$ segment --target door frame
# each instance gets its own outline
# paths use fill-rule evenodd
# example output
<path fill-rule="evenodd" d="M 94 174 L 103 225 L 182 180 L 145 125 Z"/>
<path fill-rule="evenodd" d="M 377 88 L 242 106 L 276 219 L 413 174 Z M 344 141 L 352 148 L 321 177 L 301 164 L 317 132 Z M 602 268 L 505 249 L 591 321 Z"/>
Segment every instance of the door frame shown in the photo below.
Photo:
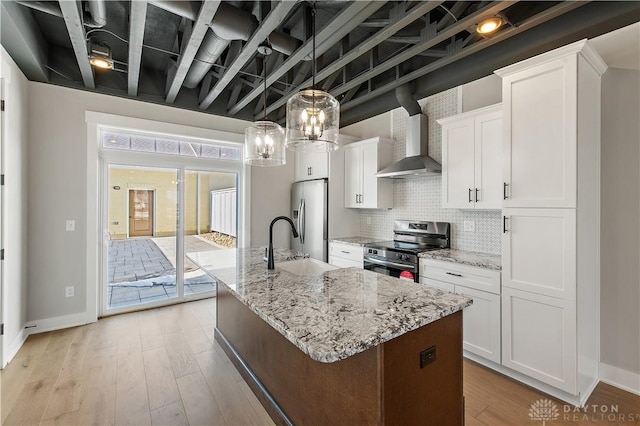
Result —
<path fill-rule="evenodd" d="M 177 171 L 178 214 L 178 220 L 176 228 L 176 280 L 177 296 L 174 298 L 125 307 L 107 309 L 106 302 L 107 294 L 108 238 L 100 245 L 98 290 L 98 315 L 112 315 L 144 309 L 155 308 L 182 302 L 202 299 L 211 297 L 210 293 L 184 296 L 184 271 L 185 203 L 186 194 L 184 188 L 186 172 L 190 171 L 232 173 L 236 175 L 238 192 L 241 178 L 238 165 L 229 165 L 227 161 L 221 161 L 226 164 L 216 165 L 210 161 L 199 161 L 197 165 L 191 161 L 181 161 L 173 156 L 161 156 L 166 158 L 158 159 L 156 154 L 145 153 L 141 155 L 133 155 L 140 153 L 129 151 L 104 150 L 100 152 L 102 175 L 99 198 L 101 203 L 100 216 L 100 223 L 102 227 L 101 235 L 108 236 L 108 196 L 109 182 L 108 177 L 109 165 L 113 165 L 129 167 L 171 169 Z M 243 230 L 237 223 L 238 243 L 241 239 L 240 235 L 247 233 L 249 229 Z M 237 204 L 240 208 L 242 195 L 238 193 L 237 198 Z"/>
<path fill-rule="evenodd" d="M 157 200 L 156 193 L 156 189 L 154 188 L 138 187 L 127 187 L 127 203 L 126 207 L 128 217 L 130 206 L 130 191 L 142 190 L 147 191 L 153 191 L 153 205 L 152 210 L 153 208 L 152 223 L 152 233 L 151 237 L 156 237 L 156 206 Z M 127 238 L 130 238 L 130 218 L 128 218 L 127 223 Z"/>
<path fill-rule="evenodd" d="M 4 305 L 6 300 L 4 278 L 4 260 L 0 260 L 0 324 L 6 324 L 5 321 L 6 310 Z M 5 110 L 0 113 L 0 174 L 4 175 L 5 169 L 4 159 L 5 151 L 5 133 L 6 129 L 4 117 L 5 117 Z M 5 187 L 3 184 L 0 188 L 0 249 L 5 249 L 4 238 L 5 216 L 4 212 L 5 206 Z M 6 333 L 3 333 L 0 337 L 0 369 L 5 368 L 5 354 L 4 349 L 6 345 L 4 344 Z M 0 98 L 4 103 L 5 97 L 5 79 L 0 76 Z"/>
<path fill-rule="evenodd" d="M 105 160 L 125 165 L 139 166 L 150 154 L 154 160 L 152 165 L 156 167 L 176 168 L 176 157 L 182 165 L 190 170 L 208 170 L 214 166 L 216 171 L 237 173 L 238 201 L 238 228 L 237 247 L 250 247 L 251 207 L 251 167 L 240 161 L 219 160 L 125 151 L 107 153 L 101 149 L 100 133 L 102 129 L 118 130 L 130 133 L 143 133 L 172 138 L 188 139 L 201 142 L 232 146 L 240 149 L 240 158 L 244 158 L 244 134 L 177 124 L 164 121 L 158 121 L 90 111 L 85 111 L 85 119 L 87 126 L 87 211 L 86 245 L 87 249 L 86 268 L 86 282 L 96 284 L 87 286 L 86 310 L 82 315 L 84 323 L 95 322 L 102 307 L 103 295 L 99 290 L 102 278 L 101 261 L 104 243 L 108 240 L 108 235 L 103 234 L 104 203 L 100 194 L 106 180 Z M 163 305 L 160 302 L 146 304 L 145 309 Z M 116 161 L 118 156 L 127 161 Z M 184 237 L 179 232 L 177 238 Z M 120 313 L 115 311 L 109 313 Z"/>

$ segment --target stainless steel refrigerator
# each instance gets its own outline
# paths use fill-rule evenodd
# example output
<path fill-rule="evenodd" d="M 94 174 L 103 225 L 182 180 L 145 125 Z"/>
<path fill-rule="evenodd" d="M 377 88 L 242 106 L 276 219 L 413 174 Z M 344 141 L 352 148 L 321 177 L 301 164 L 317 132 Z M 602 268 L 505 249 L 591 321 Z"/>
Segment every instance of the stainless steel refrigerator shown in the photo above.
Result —
<path fill-rule="evenodd" d="M 328 184 L 326 179 L 320 179 L 293 183 L 291 193 L 291 216 L 298 230 L 299 238 L 291 238 L 291 249 L 309 254 L 313 258 L 327 262 L 328 250 Z"/>

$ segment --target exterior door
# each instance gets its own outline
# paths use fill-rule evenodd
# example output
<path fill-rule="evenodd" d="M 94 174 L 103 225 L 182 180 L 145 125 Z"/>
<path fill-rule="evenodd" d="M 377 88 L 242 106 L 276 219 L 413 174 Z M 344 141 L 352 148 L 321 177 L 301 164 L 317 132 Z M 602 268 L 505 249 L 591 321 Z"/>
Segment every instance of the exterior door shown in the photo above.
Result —
<path fill-rule="evenodd" d="M 153 209 L 154 203 L 154 190 L 129 190 L 129 234 L 131 237 L 148 236 L 153 236 L 153 231 L 154 213 Z"/>

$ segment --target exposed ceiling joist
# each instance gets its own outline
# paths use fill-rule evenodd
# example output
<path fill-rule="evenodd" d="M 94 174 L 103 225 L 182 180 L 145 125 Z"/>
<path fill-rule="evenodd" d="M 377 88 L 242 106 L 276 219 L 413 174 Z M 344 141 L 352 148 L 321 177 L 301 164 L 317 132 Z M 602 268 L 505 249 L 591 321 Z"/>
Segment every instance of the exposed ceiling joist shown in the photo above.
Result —
<path fill-rule="evenodd" d="M 209 28 L 209 26 L 221 2 L 218 0 L 209 0 L 203 2 L 198 13 L 196 20 L 193 26 L 184 50 L 181 54 L 175 74 L 167 92 L 166 101 L 169 104 L 174 102 L 197 53 L 200 46 Z"/>
<path fill-rule="evenodd" d="M 316 34 L 316 49 L 317 55 L 321 55 L 381 7 L 385 5 L 383 1 L 356 1 L 345 7 L 338 15 Z M 272 84 L 311 53 L 312 49 L 312 40 L 308 40 L 292 55 L 279 67 L 270 74 L 267 79 L 267 86 Z M 257 87 L 248 94 L 229 110 L 230 115 L 235 115 L 263 92 L 262 87 Z"/>
<path fill-rule="evenodd" d="M 391 10 L 389 22 L 387 26 L 379 31 L 323 69 L 316 74 L 316 81 L 321 81 L 329 77 L 346 65 L 380 44 L 397 32 L 441 4 L 443 1 L 430 1 L 426 2 L 420 2 L 410 10 L 404 11 L 404 4 L 400 4 Z M 296 93 L 311 84 L 312 79 L 310 78 L 305 81 L 290 91 L 289 95 L 282 98 L 275 102 L 267 108 L 267 112 L 271 113 L 286 103 L 291 94 Z"/>
<path fill-rule="evenodd" d="M 469 15 L 443 30 L 430 37 L 426 34 L 425 41 L 410 48 L 392 57 L 388 60 L 383 62 L 343 84 L 331 90 L 331 94 L 334 96 L 344 93 L 355 87 L 419 54 L 428 49 L 437 45 L 464 30 L 474 26 L 481 19 L 495 14 L 513 5 L 517 1 L 498 1 L 490 4 Z"/>
<path fill-rule="evenodd" d="M 128 94 L 131 96 L 137 96 L 142 54 L 145 25 L 147 9 L 147 0 L 137 0 L 130 3 L 129 27 L 128 78 Z"/>
<path fill-rule="evenodd" d="M 0 38 L 2 41 L 2 45 L 11 55 L 13 59 L 21 69 L 28 79 L 43 82 L 49 81 L 48 71 L 43 65 L 46 59 L 46 50 L 42 48 L 45 42 L 42 34 L 38 28 L 32 15 L 28 10 L 12 2 L 0 1 Z"/>
<path fill-rule="evenodd" d="M 95 89 L 95 81 L 92 67 L 89 61 L 89 53 L 87 47 L 86 35 L 82 20 L 82 16 L 81 3 L 74 0 L 63 0 L 59 2 L 65 23 L 82 77 L 85 88 Z"/>
<path fill-rule="evenodd" d="M 414 84 L 415 90 L 414 97 L 421 99 L 492 74 L 495 70 L 585 38 L 593 38 L 640 21 L 640 8 L 637 3 L 625 1 L 617 2 L 596 2 L 586 2 L 580 7 L 514 36 L 479 52 L 456 61 L 416 79 Z M 391 110 L 400 106 L 393 91 L 389 91 L 374 99 L 347 110 L 341 109 L 341 126 L 346 126 Z"/>
<path fill-rule="evenodd" d="M 511 27 L 496 34 L 490 38 L 484 39 L 465 48 L 456 53 L 449 55 L 426 66 L 398 78 L 391 82 L 364 95 L 350 101 L 341 104 L 341 110 L 345 111 L 369 101 L 383 94 L 443 67 L 461 59 L 498 43 L 534 27 L 584 5 L 588 3 L 583 1 L 562 2 L 522 22 L 516 27 Z"/>
<path fill-rule="evenodd" d="M 200 104 L 199 106 L 202 110 L 208 108 L 211 104 L 229 84 L 233 79 L 252 58 L 260 44 L 281 24 L 291 11 L 297 5 L 297 1 L 280 1 L 265 18 L 252 36 L 244 46 L 241 52 L 235 58 L 229 67 Z"/>

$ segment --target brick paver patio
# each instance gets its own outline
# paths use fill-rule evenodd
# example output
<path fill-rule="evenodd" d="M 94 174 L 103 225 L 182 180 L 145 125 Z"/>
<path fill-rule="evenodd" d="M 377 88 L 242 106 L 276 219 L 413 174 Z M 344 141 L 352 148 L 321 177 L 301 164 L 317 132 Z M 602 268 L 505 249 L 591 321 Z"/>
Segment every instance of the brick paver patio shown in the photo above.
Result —
<path fill-rule="evenodd" d="M 108 308 L 129 306 L 177 297 L 175 261 L 175 237 L 155 238 L 148 238 L 142 237 L 110 241 L 109 247 L 108 274 Z M 200 270 L 192 263 L 188 261 L 185 265 L 185 274 L 184 291 L 185 295 L 196 294 L 215 290 L 215 282 L 207 274 Z M 220 248 L 197 236 L 185 236 L 185 252 L 194 252 L 215 250 Z"/>

